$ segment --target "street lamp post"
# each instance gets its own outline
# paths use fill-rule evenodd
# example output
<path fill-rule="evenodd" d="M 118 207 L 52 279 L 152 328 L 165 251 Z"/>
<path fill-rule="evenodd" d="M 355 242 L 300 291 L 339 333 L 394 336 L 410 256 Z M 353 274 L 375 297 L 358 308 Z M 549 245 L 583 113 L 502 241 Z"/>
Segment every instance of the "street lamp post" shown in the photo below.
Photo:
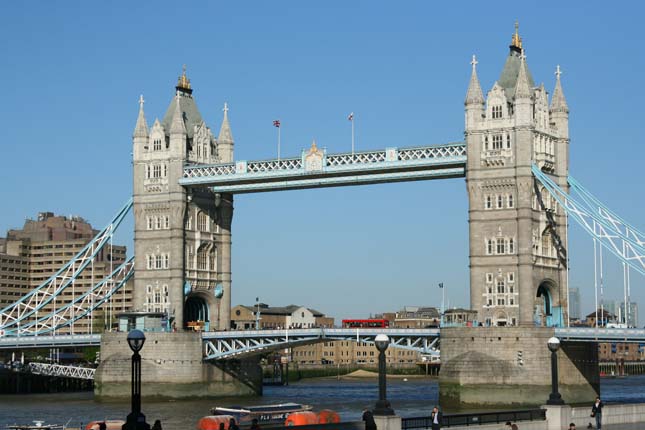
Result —
<path fill-rule="evenodd" d="M 126 430 L 150 430 L 150 425 L 146 423 L 145 416 L 141 412 L 141 357 L 139 353 L 145 342 L 145 336 L 143 332 L 135 329 L 129 332 L 127 337 L 128 345 L 133 352 L 132 361 L 132 381 L 131 383 L 132 397 L 131 413 L 127 416 L 127 420 L 121 429 Z"/>
<path fill-rule="evenodd" d="M 255 326 L 256 324 L 256 330 L 259 330 L 260 328 L 260 310 L 259 297 L 256 297 L 256 321 Z"/>
<path fill-rule="evenodd" d="M 378 364 L 379 362 L 379 399 L 376 403 L 376 406 L 374 410 L 374 415 L 382 415 L 380 416 L 394 415 L 394 411 L 391 407 L 389 402 L 386 397 L 386 363 L 385 352 L 389 346 L 390 340 L 388 336 L 384 334 L 378 334 L 375 339 L 375 343 L 379 353 Z"/>
<path fill-rule="evenodd" d="M 552 385 L 552 391 L 547 401 L 547 405 L 564 405 L 564 402 L 558 390 L 558 371 L 557 352 L 560 347 L 560 343 L 559 339 L 555 337 L 551 337 L 547 343 L 548 347 L 551 352 L 551 363 Z"/>
<path fill-rule="evenodd" d="M 443 283 L 438 283 L 439 287 L 442 291 L 442 299 L 441 308 L 440 323 L 440 327 L 444 326 L 443 325 L 444 319 L 444 314 L 445 310 L 444 306 L 445 298 L 445 291 Z"/>

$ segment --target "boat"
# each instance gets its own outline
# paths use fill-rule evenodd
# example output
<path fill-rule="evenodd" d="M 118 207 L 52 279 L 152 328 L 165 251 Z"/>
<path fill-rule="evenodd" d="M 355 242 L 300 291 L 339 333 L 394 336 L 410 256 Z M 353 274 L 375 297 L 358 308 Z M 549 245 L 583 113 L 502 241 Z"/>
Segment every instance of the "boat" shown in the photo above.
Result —
<path fill-rule="evenodd" d="M 85 426 L 85 430 L 99 430 L 101 422 L 106 424 L 106 430 L 120 430 L 125 423 L 125 421 L 121 420 L 95 420 L 97 421 L 92 421 Z"/>
<path fill-rule="evenodd" d="M 45 421 L 34 420 L 32 424 L 20 424 L 8 425 L 6 429 L 19 430 L 64 430 L 64 426 L 60 424 L 45 424 Z"/>
<path fill-rule="evenodd" d="M 257 419 L 259 424 L 283 424 L 288 415 L 295 412 L 311 411 L 313 408 L 312 406 L 295 403 L 284 403 L 284 404 L 250 406 L 217 407 L 210 409 L 213 416 L 221 415 L 228 415 L 233 417 L 239 426 L 250 426 L 253 419 Z"/>

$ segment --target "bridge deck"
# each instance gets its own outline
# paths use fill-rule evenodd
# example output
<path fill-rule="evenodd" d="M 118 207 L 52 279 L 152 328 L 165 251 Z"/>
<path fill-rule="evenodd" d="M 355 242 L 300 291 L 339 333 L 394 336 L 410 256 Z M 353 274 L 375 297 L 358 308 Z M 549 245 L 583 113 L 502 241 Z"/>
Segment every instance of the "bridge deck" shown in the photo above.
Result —
<path fill-rule="evenodd" d="M 234 163 L 207 165 L 187 165 L 184 169 L 183 178 L 178 181 L 181 185 L 195 187 L 212 187 L 216 192 L 237 193 L 252 193 L 296 189 L 357 185 L 379 183 L 452 178 L 465 176 L 466 152 L 466 145 L 462 143 L 447 144 L 412 148 L 388 148 L 383 150 L 352 153 L 330 154 L 313 146 L 309 151 L 303 151 L 301 157 L 258 161 L 238 161 Z"/>

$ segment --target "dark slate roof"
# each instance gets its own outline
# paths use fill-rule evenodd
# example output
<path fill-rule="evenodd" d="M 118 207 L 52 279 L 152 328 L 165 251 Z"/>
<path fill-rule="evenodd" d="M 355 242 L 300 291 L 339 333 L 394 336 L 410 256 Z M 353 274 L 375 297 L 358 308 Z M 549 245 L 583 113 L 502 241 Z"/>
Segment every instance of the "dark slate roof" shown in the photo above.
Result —
<path fill-rule="evenodd" d="M 202 122 L 202 118 L 194 100 L 191 95 L 180 90 L 180 100 L 179 102 L 187 132 L 188 137 L 192 139 L 194 132 L 194 126 L 199 124 Z M 174 97 L 171 101 L 162 121 L 162 125 L 166 133 L 169 133 L 172 123 L 175 107 L 175 100 Z"/>
<path fill-rule="evenodd" d="M 282 307 L 260 306 L 260 310 L 261 314 L 270 315 L 290 315 L 294 313 L 297 309 L 302 308 L 308 309 L 315 317 L 324 317 L 325 315 L 318 311 L 304 306 L 291 304 L 287 306 Z M 251 310 L 256 311 L 256 306 L 245 305 L 246 308 Z"/>
<path fill-rule="evenodd" d="M 515 92 L 515 88 L 521 64 L 520 53 L 515 50 L 511 49 L 506 61 L 500 77 L 498 81 L 498 84 L 505 89 L 506 95 L 509 101 L 512 101 Z M 527 76 L 530 89 L 535 86 L 534 82 L 526 61 L 525 59 L 525 69 Z"/>

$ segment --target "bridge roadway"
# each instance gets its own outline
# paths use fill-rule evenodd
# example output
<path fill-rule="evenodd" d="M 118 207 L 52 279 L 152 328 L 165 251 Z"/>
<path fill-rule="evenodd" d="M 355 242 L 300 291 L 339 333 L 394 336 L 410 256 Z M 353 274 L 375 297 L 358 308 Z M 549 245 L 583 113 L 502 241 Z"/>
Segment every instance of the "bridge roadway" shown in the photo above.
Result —
<path fill-rule="evenodd" d="M 189 187 L 208 187 L 219 193 L 251 193 L 284 190 L 370 184 L 378 183 L 464 177 L 467 158 L 465 143 L 460 142 L 440 145 L 406 148 L 388 148 L 381 150 L 334 154 L 327 154 L 326 150 L 317 148 L 315 144 L 308 150 L 303 151 L 300 157 L 255 161 L 239 161 L 232 163 L 206 165 L 194 164 L 186 165 L 178 184 Z"/>
<path fill-rule="evenodd" d="M 201 334 L 204 344 L 204 360 L 226 359 L 248 354 L 255 354 L 283 348 L 320 342 L 347 340 L 373 343 L 376 334 L 385 333 L 390 337 L 392 346 L 415 351 L 425 354 L 436 354 L 439 350 L 438 345 L 440 330 L 435 328 L 424 329 L 342 328 L 313 328 L 309 329 L 221 331 L 205 332 Z M 65 347 L 100 346 L 101 334 L 76 335 L 0 337 L 0 349 L 60 348 Z M 563 341 L 602 342 L 645 342 L 645 329 L 633 329 L 568 327 L 570 328 L 555 328 L 555 335 Z"/>

